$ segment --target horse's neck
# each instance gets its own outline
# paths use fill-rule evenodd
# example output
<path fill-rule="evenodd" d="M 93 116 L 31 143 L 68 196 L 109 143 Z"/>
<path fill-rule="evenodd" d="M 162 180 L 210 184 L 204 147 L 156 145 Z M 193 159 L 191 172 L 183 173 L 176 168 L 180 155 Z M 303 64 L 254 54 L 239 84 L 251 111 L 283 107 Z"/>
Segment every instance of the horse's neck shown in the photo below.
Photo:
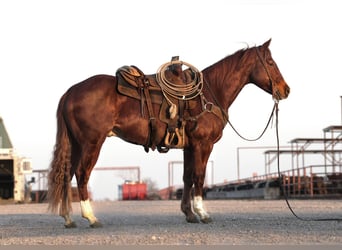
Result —
<path fill-rule="evenodd" d="M 215 95 L 215 100 L 220 104 L 223 109 L 227 111 L 230 106 L 234 101 L 240 92 L 243 88 L 248 82 L 249 74 L 247 73 L 247 69 L 240 69 L 238 70 L 232 70 L 224 72 L 224 70 L 218 74 L 211 71 L 206 72 L 205 69 L 203 72 L 204 78 L 207 82 L 210 88 L 211 88 L 211 92 Z"/>
<path fill-rule="evenodd" d="M 247 79 L 247 75 L 242 73 L 234 72 L 231 76 L 227 77 L 228 81 L 223 85 L 228 89 L 226 91 L 222 91 L 224 95 L 223 99 L 226 103 L 225 102 L 224 106 L 227 111 L 228 109 L 234 101 L 239 94 L 243 88 L 248 82 Z"/>

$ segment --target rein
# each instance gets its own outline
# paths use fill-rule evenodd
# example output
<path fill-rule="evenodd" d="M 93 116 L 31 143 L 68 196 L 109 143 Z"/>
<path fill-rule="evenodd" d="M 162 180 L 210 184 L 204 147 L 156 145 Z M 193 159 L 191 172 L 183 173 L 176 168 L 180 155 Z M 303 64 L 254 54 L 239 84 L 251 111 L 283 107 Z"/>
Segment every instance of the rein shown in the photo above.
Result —
<path fill-rule="evenodd" d="M 285 201 L 289 210 L 291 211 L 292 215 L 298 219 L 299 220 L 307 222 L 312 221 L 320 222 L 327 221 L 334 221 L 341 222 L 342 218 L 304 218 L 296 214 L 289 202 L 287 194 L 285 190 L 285 187 L 282 182 L 282 178 L 280 168 L 280 151 L 279 132 L 279 128 L 278 123 L 279 125 L 278 116 L 279 110 L 277 101 L 276 100 L 272 110 L 272 114 L 271 114 L 266 127 L 262 133 L 258 138 L 254 139 L 247 139 L 239 134 L 231 124 L 228 120 L 229 123 L 232 127 L 235 132 L 243 139 L 249 141 L 255 141 L 261 138 L 262 136 L 265 132 L 271 120 L 275 113 L 276 136 L 277 152 L 277 160 L 278 180 L 280 185 L 279 187 L 281 192 L 283 193 Z"/>
<path fill-rule="evenodd" d="M 249 141 L 254 141 L 258 140 L 262 137 L 269 125 L 271 120 L 275 113 L 276 132 L 277 152 L 277 163 L 278 175 L 278 179 L 280 186 L 280 191 L 283 193 L 287 206 L 293 215 L 295 217 L 299 220 L 307 222 L 312 221 L 320 222 L 327 221 L 334 221 L 341 222 L 342 218 L 303 218 L 296 214 L 289 202 L 288 197 L 285 191 L 285 188 L 282 182 L 282 178 L 280 170 L 280 153 L 279 132 L 278 119 L 279 107 L 278 109 L 279 99 L 277 98 L 278 94 L 277 91 L 276 86 L 272 80 L 271 76 L 265 63 L 261 56 L 259 51 L 257 47 L 256 46 L 256 51 L 259 58 L 264 68 L 269 79 L 270 84 L 272 87 L 272 97 L 274 101 L 274 105 L 269 119 L 265 128 L 261 134 L 260 136 L 255 139 L 248 139 L 242 136 L 238 132 L 233 126 L 229 120 L 228 121 L 228 122 L 234 131 L 243 139 Z"/>
<path fill-rule="evenodd" d="M 282 179 L 280 169 L 280 148 L 279 137 L 278 118 L 278 113 L 279 111 L 277 102 L 275 102 L 274 111 L 275 109 L 276 123 L 276 131 L 277 151 L 277 161 L 278 175 L 278 179 L 280 186 L 280 191 L 283 193 L 287 206 L 293 215 L 293 216 L 302 221 L 308 222 L 311 221 L 321 222 L 326 221 L 334 221 L 341 222 L 342 218 L 304 218 L 296 214 L 290 204 L 288 198 L 286 191 L 285 193 L 285 188 L 282 182 Z"/>
<path fill-rule="evenodd" d="M 264 129 L 260 135 L 256 138 L 252 139 L 247 138 L 241 135 L 235 128 L 229 120 L 228 121 L 229 124 L 237 135 L 241 138 L 247 141 L 256 141 L 260 139 L 265 133 L 274 115 L 274 112 L 278 104 L 276 101 L 272 109 L 272 111 L 269 118 L 267 123 Z"/>
<path fill-rule="evenodd" d="M 259 59 L 265 70 L 269 80 L 269 82 L 272 88 L 272 97 L 274 101 L 274 105 L 268 121 L 263 131 L 262 132 L 258 137 L 253 139 L 249 139 L 241 135 L 235 128 L 229 120 L 228 121 L 229 124 L 238 136 L 247 141 L 256 141 L 260 139 L 263 136 L 267 129 L 274 115 L 274 111 L 278 108 L 278 104 L 279 100 L 278 101 L 277 95 L 276 86 L 272 80 L 272 78 L 264 61 L 260 54 L 260 53 L 257 47 L 255 47 L 256 51 L 256 53 Z"/>

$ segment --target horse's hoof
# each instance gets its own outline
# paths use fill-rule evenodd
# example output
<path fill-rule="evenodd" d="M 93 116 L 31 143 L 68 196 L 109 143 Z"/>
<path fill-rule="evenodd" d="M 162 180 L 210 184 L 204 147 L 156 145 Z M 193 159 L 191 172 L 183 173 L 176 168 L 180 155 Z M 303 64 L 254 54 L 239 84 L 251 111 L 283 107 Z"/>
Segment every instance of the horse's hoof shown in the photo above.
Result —
<path fill-rule="evenodd" d="M 90 227 L 93 228 L 100 228 L 104 226 L 100 223 L 101 222 L 96 221 L 94 223 L 90 224 Z"/>
<path fill-rule="evenodd" d="M 201 222 L 205 224 L 211 223 L 213 221 L 210 217 L 206 217 L 206 218 L 201 219 Z"/>
<path fill-rule="evenodd" d="M 195 216 L 189 216 L 191 217 L 186 217 L 186 221 L 189 223 L 199 223 L 199 221 L 197 217 Z"/>
<path fill-rule="evenodd" d="M 67 224 L 64 224 L 65 228 L 76 228 L 77 226 L 75 222 L 71 222 Z"/>

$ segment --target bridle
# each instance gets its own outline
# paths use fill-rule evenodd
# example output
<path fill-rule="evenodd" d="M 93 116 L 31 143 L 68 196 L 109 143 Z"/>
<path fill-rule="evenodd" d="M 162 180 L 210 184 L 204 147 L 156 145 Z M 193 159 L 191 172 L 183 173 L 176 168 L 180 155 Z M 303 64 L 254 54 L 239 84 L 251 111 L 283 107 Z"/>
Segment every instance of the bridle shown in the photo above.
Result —
<path fill-rule="evenodd" d="M 304 218 L 296 214 L 289 202 L 287 194 L 286 194 L 284 185 L 282 183 L 282 178 L 280 168 L 280 150 L 279 135 L 278 116 L 279 108 L 278 110 L 279 96 L 279 92 L 269 72 L 265 62 L 261 56 L 259 51 L 257 47 L 255 47 L 257 55 L 263 66 L 269 79 L 270 84 L 272 89 L 272 97 L 274 101 L 274 106 L 269 120 L 265 129 L 262 134 L 259 138 L 261 138 L 261 137 L 266 130 L 272 117 L 275 113 L 276 140 L 277 146 L 277 161 L 278 179 L 280 186 L 280 191 L 283 193 L 285 201 L 289 209 L 294 216 L 298 219 L 302 221 L 307 221 L 305 222 L 312 221 L 320 222 L 327 221 L 334 221 L 341 222 L 342 218 Z"/>
<path fill-rule="evenodd" d="M 274 82 L 264 61 L 261 56 L 259 51 L 257 47 L 255 47 L 257 55 L 267 74 L 272 91 L 272 97 L 274 101 L 274 105 L 266 126 L 262 132 L 257 138 L 251 139 L 247 138 L 243 136 L 238 132 L 230 121 L 227 113 L 222 107 L 218 101 L 216 97 L 205 78 L 203 79 L 205 84 L 206 84 L 209 91 L 216 104 L 219 108 L 222 114 L 224 124 L 228 123 L 237 135 L 243 139 L 247 141 L 256 141 L 260 139 L 263 136 L 267 129 L 273 117 L 275 112 L 274 111 L 278 109 L 279 95 L 279 91 L 278 91 Z"/>
<path fill-rule="evenodd" d="M 288 200 L 287 194 L 286 194 L 284 185 L 282 183 L 282 179 L 280 169 L 280 148 L 279 135 L 278 116 L 279 108 L 278 110 L 279 98 L 279 92 L 276 85 L 273 81 L 265 62 L 261 56 L 259 51 L 257 47 L 255 47 L 257 55 L 267 74 L 272 90 L 272 97 L 274 101 L 274 105 L 270 116 L 266 126 L 260 136 L 255 139 L 249 139 L 242 136 L 234 127 L 227 118 L 227 121 L 235 132 L 243 139 L 249 141 L 254 141 L 258 140 L 263 136 L 275 114 L 276 139 L 277 143 L 277 156 L 278 178 L 281 192 L 284 194 L 284 198 L 289 209 L 294 216 L 298 219 L 302 221 L 316 221 L 320 222 L 327 221 L 334 221 L 341 222 L 342 218 L 305 218 L 298 216 L 292 208 Z M 208 84 L 207 84 L 209 89 L 213 96 L 218 106 L 219 105 Z M 221 110 L 223 108 L 219 106 Z"/>
<path fill-rule="evenodd" d="M 269 80 L 269 83 L 271 87 L 272 93 L 272 97 L 274 101 L 278 103 L 279 101 L 279 91 L 276 84 L 275 83 L 272 78 L 270 73 L 269 72 L 268 67 L 266 65 L 265 61 L 261 55 L 259 50 L 258 47 L 255 47 L 256 53 L 263 67 L 264 68 Z"/>
<path fill-rule="evenodd" d="M 237 135 L 243 139 L 247 141 L 256 141 L 260 139 L 263 136 L 267 129 L 274 115 L 275 112 L 277 117 L 278 113 L 279 93 L 279 92 L 274 81 L 273 81 L 265 62 L 261 55 L 259 50 L 258 47 L 255 47 L 256 53 L 258 57 L 258 58 L 263 66 L 268 77 L 270 86 L 271 86 L 272 92 L 272 97 L 274 101 L 274 105 L 273 107 L 267 123 L 264 129 L 260 135 L 257 138 L 251 139 L 245 137 L 240 134 L 231 123 L 228 119 L 228 122 Z"/>

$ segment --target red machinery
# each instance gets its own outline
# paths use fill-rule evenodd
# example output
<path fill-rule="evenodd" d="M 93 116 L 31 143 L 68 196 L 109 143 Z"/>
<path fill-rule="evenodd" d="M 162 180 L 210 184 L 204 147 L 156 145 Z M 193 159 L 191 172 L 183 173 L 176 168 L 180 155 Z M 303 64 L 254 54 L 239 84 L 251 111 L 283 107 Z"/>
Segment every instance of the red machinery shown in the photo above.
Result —
<path fill-rule="evenodd" d="M 119 186 L 119 193 L 120 193 L 121 190 L 121 195 L 119 194 L 120 198 L 123 200 L 145 200 L 147 196 L 147 187 L 146 183 L 138 182 L 125 182 L 123 185 Z"/>

